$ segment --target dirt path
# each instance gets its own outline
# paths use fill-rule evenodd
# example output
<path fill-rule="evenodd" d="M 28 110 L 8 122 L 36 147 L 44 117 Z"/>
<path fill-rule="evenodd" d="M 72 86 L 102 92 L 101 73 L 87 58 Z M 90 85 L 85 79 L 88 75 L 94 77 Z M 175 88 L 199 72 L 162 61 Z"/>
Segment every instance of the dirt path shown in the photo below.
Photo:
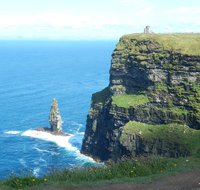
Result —
<path fill-rule="evenodd" d="M 44 190 L 200 190 L 200 170 L 193 170 L 195 171 L 179 174 L 171 176 L 163 177 L 151 183 L 145 184 L 115 184 L 107 185 L 99 187 L 81 188 L 51 188 L 51 187 L 43 189 Z"/>

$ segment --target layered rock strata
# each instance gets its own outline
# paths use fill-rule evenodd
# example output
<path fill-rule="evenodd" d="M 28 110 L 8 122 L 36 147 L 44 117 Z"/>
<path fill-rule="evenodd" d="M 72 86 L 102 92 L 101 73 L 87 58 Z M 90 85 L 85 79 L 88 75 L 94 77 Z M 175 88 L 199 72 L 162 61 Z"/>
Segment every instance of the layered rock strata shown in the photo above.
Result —
<path fill-rule="evenodd" d="M 52 103 L 49 117 L 49 124 L 50 122 L 51 131 L 56 132 L 54 133 L 58 133 L 62 132 L 62 121 L 59 109 L 58 108 L 58 104 L 56 99 L 54 98 Z"/>
<path fill-rule="evenodd" d="M 81 152 L 98 160 L 105 161 L 111 159 L 116 161 L 124 156 L 155 155 L 159 155 L 175 157 L 191 155 L 190 145 L 185 145 L 182 139 L 186 138 L 187 132 L 193 129 L 200 129 L 200 34 L 176 34 L 172 35 L 164 34 L 134 34 L 123 36 L 120 40 L 113 53 L 110 71 L 110 82 L 108 87 L 103 90 L 92 95 L 92 101 L 90 110 L 87 119 L 87 124 Z M 159 127 L 166 133 L 158 135 L 157 128 Z M 180 135 L 179 131 L 183 132 L 183 136 Z M 152 132 L 157 134 L 152 136 Z"/>

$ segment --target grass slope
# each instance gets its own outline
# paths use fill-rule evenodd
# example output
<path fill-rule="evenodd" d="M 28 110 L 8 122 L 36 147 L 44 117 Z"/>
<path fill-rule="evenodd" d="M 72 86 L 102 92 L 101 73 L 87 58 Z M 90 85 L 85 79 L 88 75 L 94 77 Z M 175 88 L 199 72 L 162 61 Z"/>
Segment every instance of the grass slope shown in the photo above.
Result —
<path fill-rule="evenodd" d="M 140 105 L 142 105 L 148 103 L 149 101 L 148 97 L 145 95 L 139 94 L 141 95 L 130 95 L 125 94 L 121 95 L 116 95 L 112 96 L 112 104 L 119 106 L 117 107 L 122 107 L 126 108 L 133 107 Z"/>
<path fill-rule="evenodd" d="M 177 124 L 173 124 L 153 125 L 147 124 L 134 121 L 130 121 L 124 126 L 123 131 L 121 138 L 121 141 L 127 139 L 128 135 L 131 134 L 137 134 L 141 136 L 143 140 L 147 142 L 151 142 L 154 139 L 158 139 L 163 140 L 167 142 L 171 142 L 176 143 L 184 147 L 189 151 L 191 155 L 198 156 L 200 156 L 200 131 L 198 130 L 193 129 L 187 126 Z"/>
<path fill-rule="evenodd" d="M 167 175 L 179 172 L 188 171 L 192 169 L 200 167 L 200 159 L 194 158 L 179 158 L 179 159 L 159 157 L 151 157 L 147 158 L 137 158 L 129 160 L 125 160 L 117 164 L 111 164 L 106 167 L 99 167 L 101 168 L 90 167 L 83 169 L 66 170 L 58 172 L 55 172 L 43 178 L 36 178 L 32 176 L 20 177 L 13 177 L 5 181 L 0 182 L 0 189 L 3 190 L 28 189 L 31 187 L 36 187 L 37 190 L 42 190 L 45 186 L 56 187 L 71 187 L 97 185 L 101 185 L 111 183 L 127 183 L 125 182 L 138 183 L 149 182 L 154 178 L 160 176 Z"/>
<path fill-rule="evenodd" d="M 178 51 L 182 53 L 183 54 L 199 56 L 200 54 L 200 34 L 183 34 L 179 33 L 181 34 L 132 34 L 126 35 L 121 38 L 122 39 L 126 40 L 126 39 L 130 40 L 131 39 L 142 40 L 146 40 L 148 39 L 153 40 L 157 42 L 162 46 L 164 50 L 169 50 Z"/>

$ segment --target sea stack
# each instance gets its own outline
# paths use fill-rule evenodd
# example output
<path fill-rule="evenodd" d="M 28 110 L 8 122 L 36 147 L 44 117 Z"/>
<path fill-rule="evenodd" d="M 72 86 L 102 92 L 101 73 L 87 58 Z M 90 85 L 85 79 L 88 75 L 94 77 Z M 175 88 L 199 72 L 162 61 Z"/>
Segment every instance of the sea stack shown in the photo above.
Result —
<path fill-rule="evenodd" d="M 56 99 L 54 98 L 52 102 L 50 113 L 49 117 L 49 121 L 51 129 L 52 132 L 57 133 L 62 133 L 62 121 L 59 109 L 58 108 L 58 104 Z"/>

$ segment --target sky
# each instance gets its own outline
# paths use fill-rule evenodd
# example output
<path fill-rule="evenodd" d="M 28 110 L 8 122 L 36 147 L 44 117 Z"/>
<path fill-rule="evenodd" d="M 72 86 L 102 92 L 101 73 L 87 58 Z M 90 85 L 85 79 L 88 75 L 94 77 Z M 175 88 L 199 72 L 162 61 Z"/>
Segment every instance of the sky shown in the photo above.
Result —
<path fill-rule="evenodd" d="M 200 32 L 200 0 L 0 0 L 0 39 L 45 39 L 56 40 L 60 39 L 81 40 L 104 40 L 106 39 L 115 40 L 125 34 L 136 33 L 143 32 L 144 27 L 147 25 L 151 26 L 152 31 L 156 33 L 189 32 Z"/>

